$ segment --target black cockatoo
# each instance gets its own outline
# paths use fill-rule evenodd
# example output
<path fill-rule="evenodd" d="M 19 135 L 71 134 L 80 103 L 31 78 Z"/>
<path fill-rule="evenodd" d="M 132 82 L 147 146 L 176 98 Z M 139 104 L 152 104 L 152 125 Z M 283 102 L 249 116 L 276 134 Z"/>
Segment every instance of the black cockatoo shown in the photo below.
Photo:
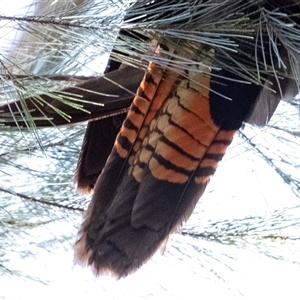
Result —
<path fill-rule="evenodd" d="M 96 275 L 110 273 L 120 278 L 134 271 L 150 258 L 167 239 L 188 218 L 223 156 L 235 133 L 245 121 L 259 125 L 265 125 L 272 115 L 280 99 L 294 97 L 298 92 L 299 83 L 300 39 L 300 1 L 226 0 L 172 0 L 150 1 L 133 1 L 127 11 L 103 78 L 87 81 L 81 85 L 63 90 L 64 94 L 70 94 L 86 100 L 105 104 L 99 107 L 85 102 L 83 108 L 92 112 L 88 115 L 79 110 L 65 105 L 49 95 L 40 95 L 45 104 L 38 109 L 29 98 L 24 101 L 28 109 L 32 111 L 36 126 L 47 126 L 50 122 L 41 116 L 47 115 L 54 125 L 66 124 L 66 120 L 56 113 L 57 108 L 72 117 L 71 122 L 98 119 L 89 122 L 84 139 L 75 177 L 80 191 L 93 191 L 92 200 L 86 212 L 75 246 L 75 262 L 91 266 Z M 18 111 L 19 102 L 1 107 L 1 117 Z M 13 126 L 13 121 L 5 124 Z M 109 94 L 115 97 L 105 97 Z"/>
<path fill-rule="evenodd" d="M 134 271 L 152 256 L 165 241 L 190 215 L 223 156 L 235 133 L 246 119 L 260 125 L 267 122 L 284 94 L 296 94 L 295 74 L 300 44 L 298 40 L 300 4 L 295 1 L 257 1 L 171 1 L 174 6 L 153 1 L 144 3 L 144 22 L 154 24 L 155 34 L 152 38 L 153 59 L 149 63 L 127 115 L 120 115 L 89 123 L 83 145 L 76 176 L 79 188 L 85 190 L 93 190 L 93 196 L 84 218 L 75 247 L 75 260 L 81 264 L 91 266 L 95 274 L 110 273 L 120 278 Z M 129 25 L 131 20 L 139 17 L 138 12 L 142 7 L 139 1 L 129 11 L 125 19 Z M 127 36 L 138 41 L 142 33 L 148 38 L 150 34 L 146 27 L 136 37 L 126 31 L 120 33 L 121 38 Z M 131 68 L 119 69 L 118 74 L 130 79 Z M 206 26 L 215 24 L 215 31 L 206 36 Z M 170 21 L 166 28 L 159 18 Z M 114 69 L 116 65 L 111 59 L 108 68 Z"/>

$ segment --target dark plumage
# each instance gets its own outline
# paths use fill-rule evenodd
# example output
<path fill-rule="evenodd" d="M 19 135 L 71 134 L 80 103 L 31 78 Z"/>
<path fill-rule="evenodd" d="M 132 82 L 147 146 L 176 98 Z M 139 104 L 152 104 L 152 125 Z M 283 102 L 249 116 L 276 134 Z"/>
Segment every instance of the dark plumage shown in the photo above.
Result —
<path fill-rule="evenodd" d="M 110 273 L 119 278 L 133 272 L 149 259 L 152 255 L 190 215 L 223 156 L 235 133 L 245 121 L 261 125 L 268 122 L 281 98 L 295 96 L 299 87 L 300 35 L 299 21 L 300 7 L 299 1 L 227 0 L 161 0 L 157 1 L 137 1 L 128 9 L 123 23 L 112 23 L 120 26 L 119 36 L 115 42 L 105 76 L 86 81 L 71 88 L 26 98 L 1 107 L 0 117 L 4 125 L 15 126 L 28 126 L 28 121 L 38 127 L 66 124 L 90 120 L 83 143 L 75 178 L 80 190 L 94 193 L 84 218 L 75 246 L 75 262 L 91 266 L 95 274 Z M 88 31 L 98 30 L 98 24 L 75 23 L 74 33 L 81 25 Z M 83 103 L 82 110 L 74 107 L 73 103 Z M 95 105 L 90 102 L 101 103 L 105 106 Z"/>
<path fill-rule="evenodd" d="M 179 6 L 173 13 L 167 9 L 160 11 L 158 1 L 144 9 L 148 12 L 146 21 L 157 23 L 156 29 L 160 29 L 161 23 L 159 17 L 167 19 L 173 17 L 175 21 L 170 21 L 170 30 L 175 26 L 179 33 L 193 22 L 197 25 L 198 18 L 205 17 L 205 11 L 216 17 L 216 23 L 227 20 L 252 29 L 251 36 L 258 39 L 254 42 L 242 36 L 242 32 L 233 32 L 231 38 L 238 46 L 237 51 L 229 54 L 225 48 L 189 40 L 183 41 L 170 33 L 171 37 L 161 36 L 162 51 L 157 49 L 152 63 L 150 63 L 104 167 L 99 168 L 93 196 L 84 218 L 75 247 L 75 258 L 78 263 L 91 266 L 95 274 L 110 273 L 120 278 L 132 272 L 149 259 L 165 240 L 188 218 L 223 156 L 235 133 L 247 118 L 253 123 L 263 123 L 268 121 L 283 94 L 292 90 L 290 76 L 291 50 L 285 42 L 286 35 L 279 35 L 274 39 L 275 31 L 271 34 L 265 22 L 265 16 L 274 14 L 283 22 L 298 21 L 298 16 L 293 14 L 300 8 L 293 0 L 280 6 L 278 1 L 205 1 L 198 4 L 192 1 L 176 1 Z M 90 137 L 85 136 L 83 153 Z M 278 15 L 278 9 L 291 16 Z M 186 60 L 184 67 L 180 69 L 180 62 Z M 82 157 L 78 167 L 79 173 L 82 166 Z M 88 134 L 90 128 L 95 125 L 89 123 Z M 155 59 L 156 55 L 165 59 Z M 260 111 L 258 107 L 263 107 L 265 111 Z M 278 92 L 277 96 L 270 88 Z M 298 22 L 294 28 L 298 30 Z M 89 188 L 94 182 L 89 182 Z M 179 5 L 185 4 L 187 8 Z"/>

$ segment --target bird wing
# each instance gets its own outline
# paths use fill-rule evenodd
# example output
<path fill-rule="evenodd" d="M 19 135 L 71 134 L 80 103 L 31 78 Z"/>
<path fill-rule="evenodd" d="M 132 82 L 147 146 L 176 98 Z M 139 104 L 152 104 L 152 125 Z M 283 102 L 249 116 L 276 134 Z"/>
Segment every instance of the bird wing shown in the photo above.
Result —
<path fill-rule="evenodd" d="M 89 120 L 105 118 L 126 112 L 131 103 L 137 88 L 144 74 L 144 70 L 131 66 L 125 66 L 117 70 L 112 71 L 98 78 L 87 80 L 80 84 L 58 91 L 54 91 L 48 94 L 42 94 L 34 97 L 30 97 L 5 104 L 0 106 L 0 121 L 2 125 L 13 127 L 27 127 L 30 120 L 34 120 L 34 127 L 45 127 L 72 124 Z M 30 113 L 30 119 L 26 118 L 26 111 Z"/>

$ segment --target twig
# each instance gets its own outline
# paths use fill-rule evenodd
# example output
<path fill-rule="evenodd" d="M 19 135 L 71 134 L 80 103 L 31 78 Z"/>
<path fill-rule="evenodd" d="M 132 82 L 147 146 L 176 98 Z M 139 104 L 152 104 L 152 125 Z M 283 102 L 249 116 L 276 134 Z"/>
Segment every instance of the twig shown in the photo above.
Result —
<path fill-rule="evenodd" d="M 59 203 L 54 203 L 49 201 L 37 199 L 33 197 L 28 196 L 21 193 L 19 193 L 7 190 L 0 187 L 0 191 L 7 193 L 11 195 L 17 196 L 21 198 L 29 201 L 43 204 L 56 207 L 70 210 L 75 211 L 83 212 L 85 210 L 81 208 L 76 208 L 71 206 L 58 204 Z"/>

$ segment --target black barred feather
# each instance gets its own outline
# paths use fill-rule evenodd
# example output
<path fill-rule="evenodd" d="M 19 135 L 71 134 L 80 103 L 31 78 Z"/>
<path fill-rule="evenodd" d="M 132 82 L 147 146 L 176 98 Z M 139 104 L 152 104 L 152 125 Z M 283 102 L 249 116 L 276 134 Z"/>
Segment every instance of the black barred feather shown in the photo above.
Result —
<path fill-rule="evenodd" d="M 254 123 L 268 120 L 282 95 L 291 92 L 291 88 L 297 80 L 295 73 L 296 62 L 293 57 L 299 51 L 293 47 L 299 43 L 294 33 L 299 33 L 299 21 L 300 5 L 295 1 L 287 1 L 283 4 L 279 1 L 200 1 L 171 1 L 174 6 L 156 1 L 148 2 L 138 1 L 127 14 L 125 22 L 128 26 L 141 16 L 145 21 L 144 36 L 153 38 L 147 27 L 147 22 L 153 26 L 160 47 L 154 47 L 152 54 L 140 55 L 144 60 L 153 55 L 146 72 L 104 167 L 96 182 L 92 199 L 84 218 L 75 247 L 75 259 L 79 264 L 91 266 L 96 275 L 110 273 L 118 278 L 126 276 L 141 266 L 190 215 L 231 142 L 235 133 L 247 118 Z M 205 30 L 211 25 L 211 21 L 215 22 L 215 36 L 205 39 Z M 274 102 L 272 106 L 265 105 L 265 114 L 258 109 L 263 98 Z M 121 44 L 117 40 L 113 59 L 120 60 Z M 187 28 L 194 28 L 192 39 Z M 121 31 L 120 40 L 128 35 Z M 275 97 L 268 97 L 275 91 L 279 94 Z M 256 119 L 253 114 L 254 110 L 260 116 Z M 164 27 L 169 18 L 169 28 Z M 137 41 L 143 40 L 139 34 Z"/>
<path fill-rule="evenodd" d="M 126 119 L 116 140 L 115 145 L 103 171 L 96 184 L 92 201 L 86 213 L 86 217 L 80 233 L 81 237 L 76 245 L 76 255 L 82 263 L 92 265 L 96 274 L 109 272 L 118 277 L 125 276 L 137 268 L 154 253 L 170 234 L 189 216 L 215 170 L 233 136 L 234 131 L 223 130 L 215 124 L 210 116 L 208 90 L 197 86 L 192 87 L 188 85 L 196 79 L 204 81 L 207 76 L 197 72 L 189 72 L 191 77 L 179 80 L 178 74 L 162 70 L 153 64 L 146 74 Z M 140 110 L 136 111 L 135 106 L 139 106 Z M 171 93 L 167 87 L 171 88 Z"/>

